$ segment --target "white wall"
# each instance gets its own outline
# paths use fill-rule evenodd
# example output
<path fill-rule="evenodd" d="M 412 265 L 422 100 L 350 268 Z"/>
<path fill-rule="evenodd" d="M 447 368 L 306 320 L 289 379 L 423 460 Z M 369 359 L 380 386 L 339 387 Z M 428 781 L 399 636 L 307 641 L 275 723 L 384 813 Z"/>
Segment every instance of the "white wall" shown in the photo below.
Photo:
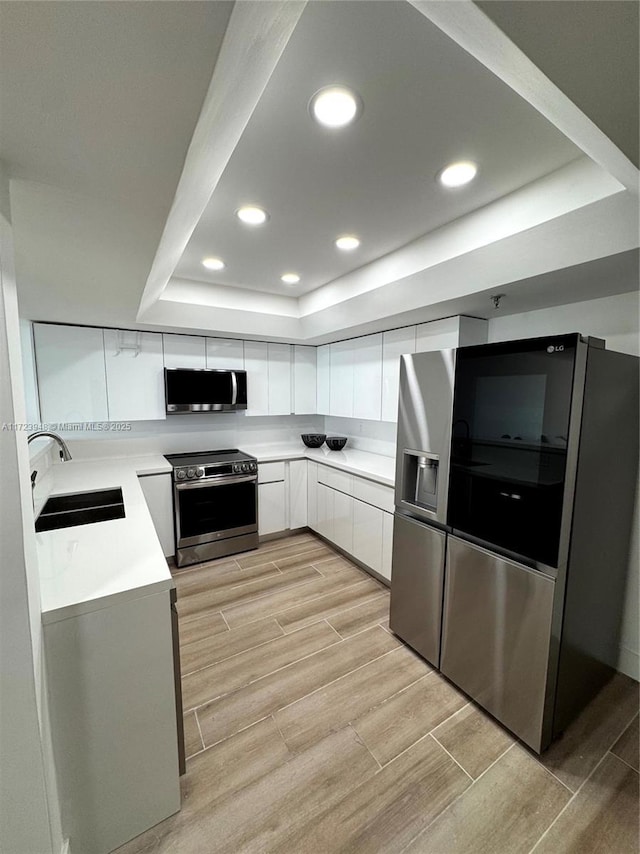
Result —
<path fill-rule="evenodd" d="M 640 355 L 640 341 L 639 318 L 640 299 L 637 292 L 502 317 L 489 320 L 489 342 L 570 332 L 577 332 L 605 339 L 607 349 L 634 355 Z M 621 635 L 620 655 L 618 665 L 620 670 L 640 681 L 640 566 L 638 504 L 640 484 L 636 496 L 636 510 L 629 557 L 626 603 Z"/>
<path fill-rule="evenodd" d="M 640 296 L 637 291 L 619 295 L 501 317 L 490 317 L 488 336 L 489 342 L 572 332 L 604 338 L 608 349 L 635 355 L 640 355 L 639 322 Z"/>
<path fill-rule="evenodd" d="M 0 813 L 2 820 L 0 848 L 4 854 L 58 854 L 62 841 L 45 694 L 39 591 L 26 433 L 3 428 L 0 432 L 0 469 L 2 476 L 0 495 L 0 672 Z M 0 392 L 0 421 L 3 425 L 26 421 L 23 386 L 19 328 L 8 183 L 3 167 L 0 162 Z"/>

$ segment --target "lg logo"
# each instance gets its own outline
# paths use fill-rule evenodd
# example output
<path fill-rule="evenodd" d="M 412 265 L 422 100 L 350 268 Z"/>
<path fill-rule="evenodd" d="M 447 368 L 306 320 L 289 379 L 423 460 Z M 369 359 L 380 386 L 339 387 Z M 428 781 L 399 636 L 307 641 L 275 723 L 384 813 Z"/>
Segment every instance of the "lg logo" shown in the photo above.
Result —
<path fill-rule="evenodd" d="M 549 345 L 547 348 L 547 352 L 550 354 L 556 352 L 561 352 L 565 350 L 564 345 Z"/>

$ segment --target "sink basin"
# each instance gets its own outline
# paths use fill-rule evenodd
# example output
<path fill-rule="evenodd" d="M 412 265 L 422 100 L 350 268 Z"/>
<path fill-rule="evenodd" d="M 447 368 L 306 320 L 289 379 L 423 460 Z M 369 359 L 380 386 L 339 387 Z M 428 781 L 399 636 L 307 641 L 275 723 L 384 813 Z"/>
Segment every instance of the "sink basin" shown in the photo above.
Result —
<path fill-rule="evenodd" d="M 55 496 L 48 499 L 36 521 L 35 530 L 39 532 L 104 521 L 125 517 L 124 505 L 122 491 L 119 487 L 110 489 Z"/>

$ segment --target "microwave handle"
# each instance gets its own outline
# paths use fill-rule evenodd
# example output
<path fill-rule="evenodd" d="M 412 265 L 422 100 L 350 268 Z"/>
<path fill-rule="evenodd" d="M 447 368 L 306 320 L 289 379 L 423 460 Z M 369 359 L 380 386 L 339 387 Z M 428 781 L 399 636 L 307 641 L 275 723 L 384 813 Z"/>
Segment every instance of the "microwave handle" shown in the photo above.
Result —
<path fill-rule="evenodd" d="M 238 386 L 236 372 L 231 370 L 232 395 L 231 400 L 231 404 L 234 405 L 237 403 Z"/>

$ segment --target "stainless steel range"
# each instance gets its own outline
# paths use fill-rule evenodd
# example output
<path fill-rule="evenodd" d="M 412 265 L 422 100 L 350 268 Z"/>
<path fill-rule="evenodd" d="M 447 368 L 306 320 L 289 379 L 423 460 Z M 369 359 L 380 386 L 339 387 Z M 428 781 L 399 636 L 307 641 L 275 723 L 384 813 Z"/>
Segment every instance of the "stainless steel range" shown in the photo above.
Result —
<path fill-rule="evenodd" d="M 226 449 L 185 454 L 165 455 L 173 467 L 173 485 L 176 561 L 179 567 L 256 548 L 258 544 L 257 478 L 258 464 L 256 458 L 236 449 Z"/>

